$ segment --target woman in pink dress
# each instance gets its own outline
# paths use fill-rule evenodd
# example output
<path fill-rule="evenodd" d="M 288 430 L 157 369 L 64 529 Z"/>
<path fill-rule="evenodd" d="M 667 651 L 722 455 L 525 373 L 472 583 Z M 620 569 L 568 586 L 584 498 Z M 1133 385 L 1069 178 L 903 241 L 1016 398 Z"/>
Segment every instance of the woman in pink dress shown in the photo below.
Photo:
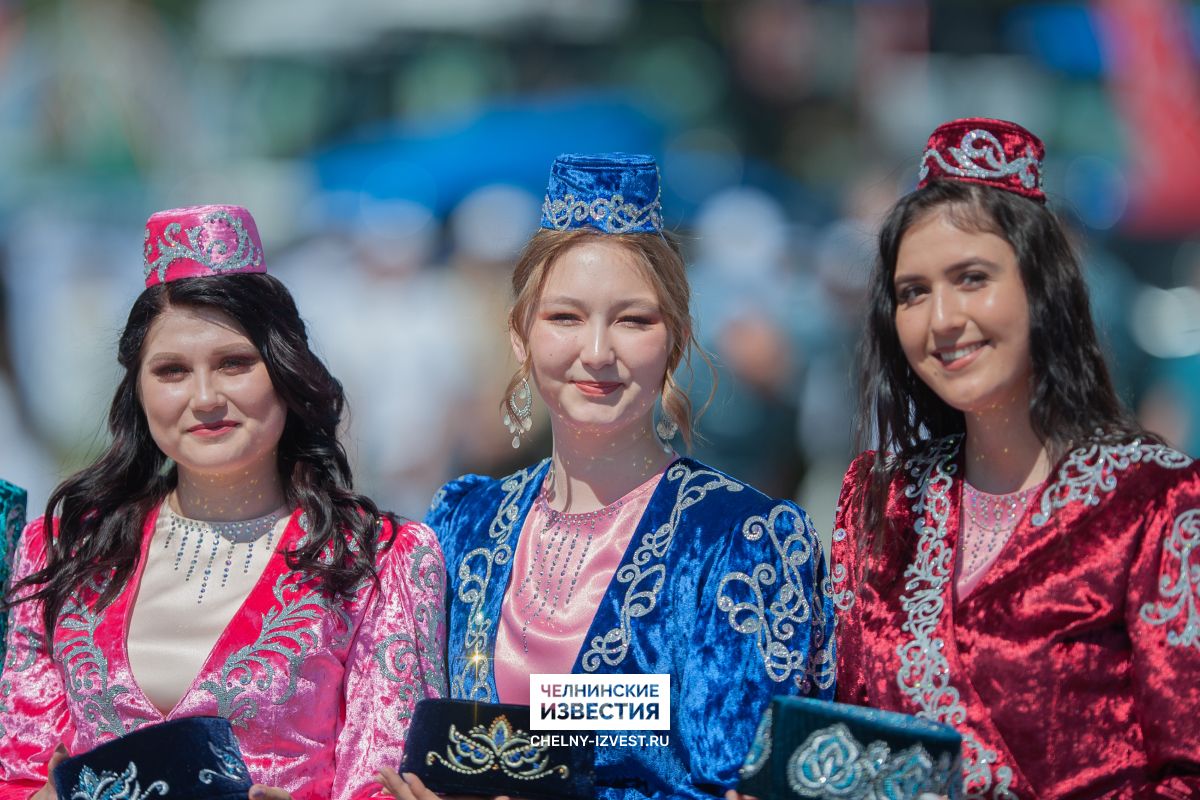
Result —
<path fill-rule="evenodd" d="M 846 474 L 835 523 L 832 568 L 838 620 L 838 700 L 919 715 L 955 726 L 964 737 L 964 795 L 993 798 L 1188 797 L 1200 789 L 1200 727 L 1196 720 L 1200 663 L 1200 550 L 1200 466 L 1137 427 L 1114 393 L 1090 315 L 1088 295 L 1076 257 L 1041 189 L 1043 144 L 1021 126 L 997 120 L 965 118 L 938 127 L 924 152 L 919 188 L 899 201 L 883 224 L 863 352 L 863 407 L 859 431 L 868 447 Z"/>
<path fill-rule="evenodd" d="M 373 776 L 381 765 L 399 763 L 412 707 L 419 698 L 444 694 L 443 560 L 430 529 L 379 511 L 369 499 L 353 492 L 347 459 L 336 433 L 345 401 L 340 385 L 309 348 L 304 325 L 285 286 L 265 273 L 261 243 L 249 212 L 234 206 L 205 206 L 159 212 L 146 223 L 145 290 L 134 304 L 117 353 L 124 372 L 109 414 L 112 441 L 99 459 L 60 485 L 23 537 L 16 563 L 8 657 L 0 682 L 0 798 L 54 797 L 47 770 L 66 752 L 76 754 L 150 724 L 189 716 L 220 715 L 231 723 L 255 786 L 250 797 L 340 799 L 378 796 Z"/>

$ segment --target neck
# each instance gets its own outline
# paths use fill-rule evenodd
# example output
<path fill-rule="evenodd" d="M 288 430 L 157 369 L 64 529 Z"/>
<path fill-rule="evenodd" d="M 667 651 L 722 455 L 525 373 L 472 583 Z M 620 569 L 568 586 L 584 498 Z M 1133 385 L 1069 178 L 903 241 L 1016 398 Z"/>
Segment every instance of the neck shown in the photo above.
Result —
<path fill-rule="evenodd" d="M 966 480 L 979 490 L 992 494 L 1007 494 L 1037 485 L 1048 477 L 1051 466 L 1047 449 L 1034 431 L 1027 411 L 1022 407 L 1014 407 L 1009 410 L 996 410 L 966 416 Z"/>
<path fill-rule="evenodd" d="M 646 425 L 615 435 L 598 435 L 571 429 L 555 421 L 553 428 L 554 445 L 548 501 L 555 510 L 577 513 L 593 511 L 613 503 L 664 469 L 676 457 L 674 453 L 665 452 L 653 432 L 651 419 L 647 418 Z"/>
<path fill-rule="evenodd" d="M 275 466 L 275 459 L 273 453 L 266 463 L 230 474 L 197 473 L 180 467 L 172 504 L 176 511 L 185 517 L 211 522 L 246 520 L 264 516 L 280 508 L 285 503 L 285 494 Z"/>

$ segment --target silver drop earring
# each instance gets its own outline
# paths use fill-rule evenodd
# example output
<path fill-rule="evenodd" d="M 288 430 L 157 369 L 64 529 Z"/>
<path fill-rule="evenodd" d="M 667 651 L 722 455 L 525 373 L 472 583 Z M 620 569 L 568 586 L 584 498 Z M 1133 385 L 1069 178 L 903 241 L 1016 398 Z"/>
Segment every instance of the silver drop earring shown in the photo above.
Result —
<path fill-rule="evenodd" d="M 515 391 L 507 398 L 501 415 L 503 423 L 508 431 L 513 436 L 511 444 L 514 449 L 519 448 L 521 436 L 529 432 L 532 426 L 532 394 L 528 379 L 523 379 Z"/>
<path fill-rule="evenodd" d="M 669 453 L 673 453 L 673 448 L 670 442 L 678 432 L 678 427 L 676 423 L 664 413 L 657 423 L 655 429 L 664 452 Z"/>

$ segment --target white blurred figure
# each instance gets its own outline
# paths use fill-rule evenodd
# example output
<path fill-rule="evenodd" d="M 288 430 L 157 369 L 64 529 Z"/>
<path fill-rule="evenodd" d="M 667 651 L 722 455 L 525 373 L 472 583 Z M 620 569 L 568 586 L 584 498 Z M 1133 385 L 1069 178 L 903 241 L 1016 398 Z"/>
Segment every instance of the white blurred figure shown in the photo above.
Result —
<path fill-rule="evenodd" d="M 711 406 L 698 425 L 702 439 L 693 447 L 696 458 L 744 478 L 772 496 L 793 496 L 803 467 L 795 436 L 797 392 L 802 363 L 794 328 L 808 311 L 797 304 L 799 286 L 788 260 L 789 225 L 781 205 L 767 194 L 753 188 L 733 188 L 717 193 L 701 207 L 695 223 L 697 251 L 691 274 L 693 305 L 701 344 L 717 358 L 718 382 Z M 702 364 L 688 393 L 695 405 L 705 402 L 712 388 Z M 685 369 L 679 380 L 686 387 L 692 379 Z"/>
<path fill-rule="evenodd" d="M 510 439 L 500 422 L 499 404 L 509 378 L 515 368 L 507 328 L 507 314 L 511 301 L 510 275 L 517 258 L 540 219 L 540 200 L 525 190 L 510 185 L 494 184 L 474 190 L 457 205 L 449 220 L 451 247 L 448 278 L 460 288 L 462 303 L 459 319 L 469 356 L 460 364 L 467 389 L 455 428 L 453 475 L 468 471 L 486 474 L 506 474 L 527 463 L 528 453 L 522 458 L 511 448 Z M 542 425 L 534 427 L 543 432 L 549 427 Z"/>
<path fill-rule="evenodd" d="M 314 347 L 345 387 L 349 404 L 348 443 L 358 490 L 376 498 L 381 505 L 411 518 L 421 518 L 432 494 L 448 474 L 449 444 L 455 421 L 453 412 L 470 376 L 460 366 L 467 361 L 466 333 L 472 319 L 464 314 L 460 289 L 442 272 L 429 268 L 439 231 L 432 213 L 424 206 L 406 201 L 364 203 L 350 227 L 298 248 L 282 260 L 279 272 L 304 310 Z"/>
<path fill-rule="evenodd" d="M 112 353 L 126 313 L 141 285 L 122 280 L 130 265 L 142 262 L 141 241 L 114 228 L 72 220 L 46 209 L 31 209 L 12 224 L 6 279 L 7 289 L 6 332 L 18 397 L 2 397 L 5 426 L 20 428 L 3 432 L 4 454 L 0 467 L 6 478 L 29 489 L 30 508 L 41 508 L 60 477 L 52 452 L 62 453 L 68 462 L 79 462 L 104 441 L 106 431 L 99 424 L 118 380 Z"/>

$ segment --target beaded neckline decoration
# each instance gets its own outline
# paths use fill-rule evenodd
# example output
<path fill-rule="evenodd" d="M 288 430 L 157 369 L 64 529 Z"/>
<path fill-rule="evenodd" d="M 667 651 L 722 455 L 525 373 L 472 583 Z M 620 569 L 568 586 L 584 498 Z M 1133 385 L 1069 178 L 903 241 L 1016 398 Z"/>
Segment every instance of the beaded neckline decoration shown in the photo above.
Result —
<path fill-rule="evenodd" d="M 976 531 L 978 535 L 966 538 L 964 556 L 964 572 L 971 573 L 982 564 L 1010 538 L 1040 488 L 1041 484 L 1010 494 L 994 495 L 982 492 L 964 481 L 963 498 L 963 508 L 972 528 Z"/>
<path fill-rule="evenodd" d="M 939 126 L 929 137 L 920 167 L 918 189 L 936 180 L 954 180 L 981 184 L 1018 194 L 1043 204 L 1047 201 L 1042 186 L 1045 149 L 1041 140 L 1023 127 L 1008 121 L 983 118 L 969 118 L 950 121 Z"/>
<path fill-rule="evenodd" d="M 167 525 L 167 534 L 163 539 L 162 550 L 169 550 L 175 541 L 176 547 L 173 568 L 177 572 L 186 567 L 183 582 L 189 584 L 194 575 L 200 576 L 196 603 L 201 604 L 216 571 L 220 571 L 220 588 L 227 586 L 234 564 L 240 560 L 243 574 L 248 574 L 257 544 L 264 539 L 267 552 L 273 550 L 276 526 L 287 514 L 281 509 L 255 519 L 227 522 L 210 522 L 192 519 L 179 515 L 165 502 L 161 509 L 162 521 Z M 218 556 L 223 547 L 224 551 L 223 560 Z"/>
<path fill-rule="evenodd" d="M 585 565 L 589 559 L 598 523 L 612 518 L 624 505 L 628 495 L 603 508 L 591 512 L 577 513 L 560 512 L 550 507 L 548 500 L 549 481 L 542 486 L 535 500 L 534 509 L 546 520 L 535 540 L 535 548 L 528 571 L 513 597 L 521 598 L 527 587 L 532 587 L 532 592 L 519 611 L 522 618 L 521 639 L 523 652 L 529 653 L 528 628 L 545 616 L 545 622 L 551 622 L 557 610 L 571 603 Z"/>

